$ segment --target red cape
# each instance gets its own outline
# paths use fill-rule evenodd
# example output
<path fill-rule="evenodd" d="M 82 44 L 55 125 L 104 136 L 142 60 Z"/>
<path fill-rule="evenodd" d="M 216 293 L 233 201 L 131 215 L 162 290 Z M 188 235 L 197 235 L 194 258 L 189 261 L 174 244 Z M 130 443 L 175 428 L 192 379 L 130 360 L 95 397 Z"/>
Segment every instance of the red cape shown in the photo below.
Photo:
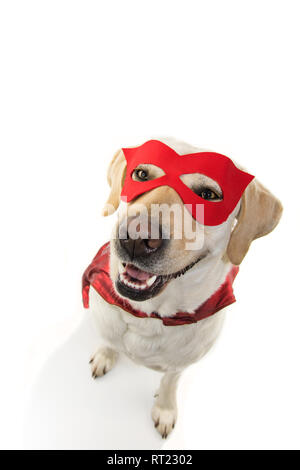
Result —
<path fill-rule="evenodd" d="M 165 326 L 175 326 L 195 323 L 210 316 L 229 305 L 235 302 L 235 298 L 233 292 L 232 284 L 239 270 L 238 266 L 233 266 L 226 278 L 224 282 L 213 295 L 197 308 L 193 314 L 185 312 L 178 312 L 171 316 L 167 317 L 160 317 L 158 313 L 153 312 L 149 315 L 139 310 L 135 310 L 126 299 L 121 298 L 116 292 L 109 274 L 110 243 L 106 243 L 98 252 L 92 262 L 84 272 L 82 282 L 82 289 L 83 303 L 85 308 L 89 308 L 89 290 L 91 285 L 105 301 L 120 308 L 137 317 L 142 318 L 155 318 L 161 320 Z"/>

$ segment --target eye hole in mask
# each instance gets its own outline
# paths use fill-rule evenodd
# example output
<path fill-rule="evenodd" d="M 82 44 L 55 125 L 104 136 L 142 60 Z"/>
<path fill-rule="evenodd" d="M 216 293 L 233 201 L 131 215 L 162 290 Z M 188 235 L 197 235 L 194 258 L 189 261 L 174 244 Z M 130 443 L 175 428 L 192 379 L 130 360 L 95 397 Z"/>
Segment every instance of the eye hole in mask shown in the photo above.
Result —
<path fill-rule="evenodd" d="M 222 191 L 220 187 L 217 182 L 210 178 L 206 176 L 199 173 L 194 173 L 190 174 L 185 174 L 180 176 L 180 178 L 184 184 L 192 190 L 192 191 L 203 199 L 214 202 L 219 202 L 223 200 L 223 196 Z"/>
<path fill-rule="evenodd" d="M 151 164 L 140 164 L 139 166 L 134 169 L 131 175 L 133 181 L 141 182 L 150 181 L 158 178 L 165 175 L 165 172 L 159 167 L 155 165 Z"/>

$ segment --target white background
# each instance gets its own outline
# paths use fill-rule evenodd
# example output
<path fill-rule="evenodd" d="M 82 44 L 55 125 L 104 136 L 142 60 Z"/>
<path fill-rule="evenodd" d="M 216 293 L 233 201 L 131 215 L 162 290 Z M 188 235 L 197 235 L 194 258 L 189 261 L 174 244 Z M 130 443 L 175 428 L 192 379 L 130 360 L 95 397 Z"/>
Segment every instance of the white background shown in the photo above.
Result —
<path fill-rule="evenodd" d="M 299 448 L 299 333 L 300 321 L 298 269 L 299 261 L 299 40 L 299 1 L 178 1 L 174 0 L 78 1 L 2 1 L 0 5 L 0 49 L 1 255 L 1 319 L 0 338 L 1 448 L 22 447 L 22 416 L 33 369 L 41 365 L 47 351 L 59 344 L 59 337 L 48 333 L 56 330 L 68 332 L 69 325 L 86 314 L 81 309 L 80 278 L 83 271 L 101 244 L 107 240 L 114 220 L 100 218 L 100 210 L 107 196 L 106 169 L 112 155 L 121 146 L 134 145 L 151 136 L 169 135 L 228 155 L 243 164 L 282 200 L 285 210 L 281 223 L 271 235 L 254 242 L 236 281 L 235 290 L 238 301 L 228 313 L 223 333 L 213 352 L 190 372 L 191 383 L 188 388 L 181 418 L 184 440 L 176 445 L 188 448 Z"/>

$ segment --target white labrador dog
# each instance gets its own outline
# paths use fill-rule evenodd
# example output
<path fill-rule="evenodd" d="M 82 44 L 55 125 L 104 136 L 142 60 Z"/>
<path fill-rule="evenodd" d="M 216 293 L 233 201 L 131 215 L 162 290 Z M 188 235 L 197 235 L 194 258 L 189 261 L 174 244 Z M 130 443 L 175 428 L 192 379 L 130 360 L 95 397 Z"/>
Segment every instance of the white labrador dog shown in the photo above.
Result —
<path fill-rule="evenodd" d="M 137 269 L 151 274 L 151 282 L 148 277 L 143 294 L 133 282 L 120 288 L 118 282 L 128 263 L 128 246 L 115 235 L 126 217 L 135 217 L 138 203 L 150 208 L 151 204 L 180 204 L 183 208 L 183 202 L 172 187 L 162 186 L 143 194 L 127 205 L 123 215 L 119 219 L 110 246 L 110 276 L 113 284 L 120 297 L 124 297 L 134 309 L 141 311 L 148 315 L 155 311 L 160 317 L 169 317 L 178 312 L 187 312 L 191 314 L 217 291 L 234 265 L 240 265 L 252 241 L 271 232 L 279 221 L 282 210 L 281 203 L 254 178 L 247 188 L 238 204 L 225 222 L 217 226 L 201 226 L 192 219 L 195 231 L 204 229 L 204 238 L 199 249 L 185 250 L 187 240 L 174 238 L 174 218 L 170 222 L 170 237 L 167 248 L 160 253 L 144 257 L 139 257 L 142 246 L 136 247 L 136 257 L 130 260 L 131 269 Z M 184 369 L 205 355 L 217 338 L 223 323 L 224 309 L 196 323 L 177 326 L 167 326 L 158 318 L 138 318 L 118 306 L 106 302 L 92 287 L 90 293 L 90 305 L 99 325 L 100 333 L 108 345 L 99 349 L 91 359 L 93 377 L 100 377 L 115 365 L 119 352 L 123 352 L 135 362 L 164 373 L 152 411 L 152 418 L 159 433 L 165 438 L 173 428 L 177 419 L 176 391 L 178 379 Z M 115 154 L 108 171 L 108 181 L 112 190 L 102 215 L 107 215 L 111 206 L 118 207 L 127 164 L 121 150 Z M 222 192 L 217 183 L 204 175 L 192 174 L 180 177 L 190 187 L 197 185 L 210 191 Z M 181 155 L 202 151 L 187 144 L 170 139 L 159 139 Z M 153 178 L 161 176 L 160 169 L 152 165 L 140 168 Z M 161 282 L 154 282 L 159 277 Z"/>

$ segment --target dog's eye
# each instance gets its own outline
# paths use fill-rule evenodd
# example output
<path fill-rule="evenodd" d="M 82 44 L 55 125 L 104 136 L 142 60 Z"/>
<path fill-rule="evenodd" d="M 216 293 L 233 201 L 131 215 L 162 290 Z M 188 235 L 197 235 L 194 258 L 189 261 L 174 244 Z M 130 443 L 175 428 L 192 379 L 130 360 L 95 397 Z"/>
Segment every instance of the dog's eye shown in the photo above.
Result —
<path fill-rule="evenodd" d="M 221 200 L 222 198 L 217 193 L 212 190 L 208 188 L 202 188 L 204 187 L 200 188 L 193 191 L 202 198 L 206 200 Z"/>
<path fill-rule="evenodd" d="M 204 189 L 203 192 L 202 190 L 200 196 L 204 199 L 211 200 L 209 199 L 214 199 L 218 197 L 214 192 L 208 189 Z"/>
<path fill-rule="evenodd" d="M 137 179 L 141 181 L 147 181 L 148 179 L 148 172 L 146 170 L 142 169 L 137 169 L 135 170 L 134 171 L 134 175 L 136 178 Z"/>

